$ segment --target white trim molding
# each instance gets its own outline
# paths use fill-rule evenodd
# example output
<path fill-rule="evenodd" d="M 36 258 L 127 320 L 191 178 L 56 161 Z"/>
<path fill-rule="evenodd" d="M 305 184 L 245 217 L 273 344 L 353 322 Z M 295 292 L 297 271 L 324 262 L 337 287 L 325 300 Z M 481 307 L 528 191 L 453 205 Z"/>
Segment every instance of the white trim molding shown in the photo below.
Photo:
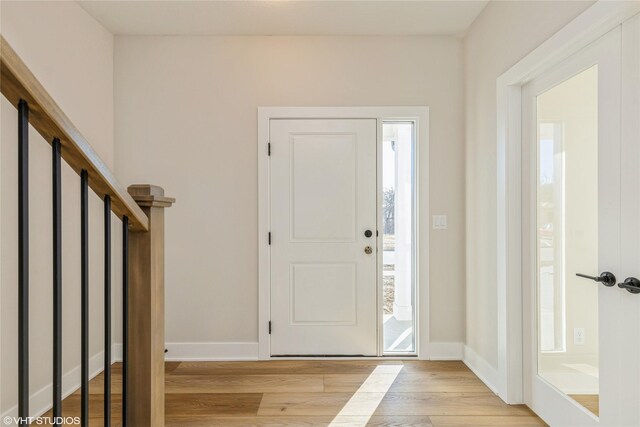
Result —
<path fill-rule="evenodd" d="M 258 342 L 201 342 L 199 343 L 166 343 L 167 352 L 165 358 L 166 361 L 227 361 L 258 360 Z"/>
<path fill-rule="evenodd" d="M 381 140 L 382 121 L 411 120 L 416 123 L 416 154 L 418 158 L 416 178 L 418 193 L 416 199 L 418 224 L 417 229 L 418 242 L 416 250 L 417 266 L 416 314 L 417 344 L 417 352 L 420 359 L 429 360 L 429 344 L 429 211 L 429 106 L 398 106 L 396 107 L 258 107 L 258 139 L 257 143 L 258 161 L 258 244 L 259 306 L 258 327 L 259 359 L 271 359 L 268 323 L 270 319 L 270 251 L 268 243 L 268 236 L 270 220 L 270 205 L 269 194 L 270 184 L 269 161 L 267 154 L 267 145 L 269 141 L 269 124 L 271 119 L 307 119 L 311 118 L 330 119 L 357 119 L 361 118 L 376 119 L 378 123 L 378 145 Z"/>
<path fill-rule="evenodd" d="M 508 70 L 497 79 L 497 265 L 498 349 L 498 375 L 496 383 L 498 394 L 506 403 L 515 404 L 524 402 L 522 337 L 531 331 L 523 330 L 522 311 L 522 254 L 521 167 L 522 163 L 521 146 L 521 96 L 522 86 L 535 77 L 577 52 L 632 16 L 640 12 L 640 2 L 614 2 L 600 0 Z"/>
<path fill-rule="evenodd" d="M 497 394 L 498 390 L 497 386 L 499 378 L 499 374 L 496 368 L 494 367 L 478 354 L 471 348 L 465 345 L 463 351 L 463 363 L 492 391 Z"/>

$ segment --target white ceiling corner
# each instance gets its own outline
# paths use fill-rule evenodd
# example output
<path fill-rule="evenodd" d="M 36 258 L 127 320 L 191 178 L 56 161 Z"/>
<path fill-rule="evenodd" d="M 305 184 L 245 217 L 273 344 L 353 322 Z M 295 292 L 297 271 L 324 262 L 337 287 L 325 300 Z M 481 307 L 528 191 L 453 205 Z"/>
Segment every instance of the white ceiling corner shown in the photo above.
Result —
<path fill-rule="evenodd" d="M 200 1 L 184 0 L 180 1 L 79 0 L 79 5 L 112 33 L 118 35 L 317 35 L 462 35 L 489 1 L 468 1 L 342 0 L 254 0 Z"/>

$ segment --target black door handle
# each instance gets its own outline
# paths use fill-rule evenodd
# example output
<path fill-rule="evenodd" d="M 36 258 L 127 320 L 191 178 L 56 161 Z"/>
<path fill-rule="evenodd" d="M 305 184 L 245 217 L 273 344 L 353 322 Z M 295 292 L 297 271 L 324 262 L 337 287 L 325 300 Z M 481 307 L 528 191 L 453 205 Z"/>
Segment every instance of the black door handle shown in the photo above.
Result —
<path fill-rule="evenodd" d="M 622 283 L 618 283 L 618 287 L 625 289 L 629 292 L 635 294 L 639 294 L 640 292 L 640 280 L 634 277 L 629 277 Z"/>
<path fill-rule="evenodd" d="M 591 276 L 579 273 L 576 273 L 576 276 L 593 280 L 597 282 L 603 283 L 605 286 L 610 287 L 614 286 L 616 283 L 616 279 L 615 275 L 609 272 L 604 272 L 597 276 Z"/>

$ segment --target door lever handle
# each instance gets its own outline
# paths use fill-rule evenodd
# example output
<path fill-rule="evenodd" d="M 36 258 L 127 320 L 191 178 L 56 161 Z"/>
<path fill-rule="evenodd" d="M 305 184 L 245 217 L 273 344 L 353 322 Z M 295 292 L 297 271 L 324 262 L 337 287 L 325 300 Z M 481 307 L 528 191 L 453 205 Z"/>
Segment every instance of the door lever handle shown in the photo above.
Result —
<path fill-rule="evenodd" d="M 597 276 L 591 276 L 579 273 L 576 273 L 576 276 L 593 280 L 599 282 L 608 287 L 613 287 L 616 283 L 616 279 L 615 275 L 609 272 L 604 272 Z"/>
<path fill-rule="evenodd" d="M 629 292 L 635 294 L 639 294 L 640 292 L 640 280 L 634 277 L 629 277 L 622 283 L 617 284 L 619 288 L 625 289 Z"/>

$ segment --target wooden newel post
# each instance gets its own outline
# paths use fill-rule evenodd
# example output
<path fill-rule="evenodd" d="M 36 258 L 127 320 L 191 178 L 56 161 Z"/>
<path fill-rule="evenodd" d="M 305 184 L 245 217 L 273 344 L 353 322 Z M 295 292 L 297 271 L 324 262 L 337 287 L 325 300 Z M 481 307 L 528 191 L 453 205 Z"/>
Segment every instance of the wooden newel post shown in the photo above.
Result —
<path fill-rule="evenodd" d="M 164 331 L 164 209 L 173 205 L 175 199 L 164 196 L 164 191 L 161 187 L 150 185 L 133 185 L 128 188 L 129 193 L 147 215 L 149 222 L 149 230 L 145 232 L 130 232 L 128 263 L 129 267 L 128 300 L 128 360 L 127 425 L 133 427 L 164 427 L 164 353 L 165 348 Z"/>

